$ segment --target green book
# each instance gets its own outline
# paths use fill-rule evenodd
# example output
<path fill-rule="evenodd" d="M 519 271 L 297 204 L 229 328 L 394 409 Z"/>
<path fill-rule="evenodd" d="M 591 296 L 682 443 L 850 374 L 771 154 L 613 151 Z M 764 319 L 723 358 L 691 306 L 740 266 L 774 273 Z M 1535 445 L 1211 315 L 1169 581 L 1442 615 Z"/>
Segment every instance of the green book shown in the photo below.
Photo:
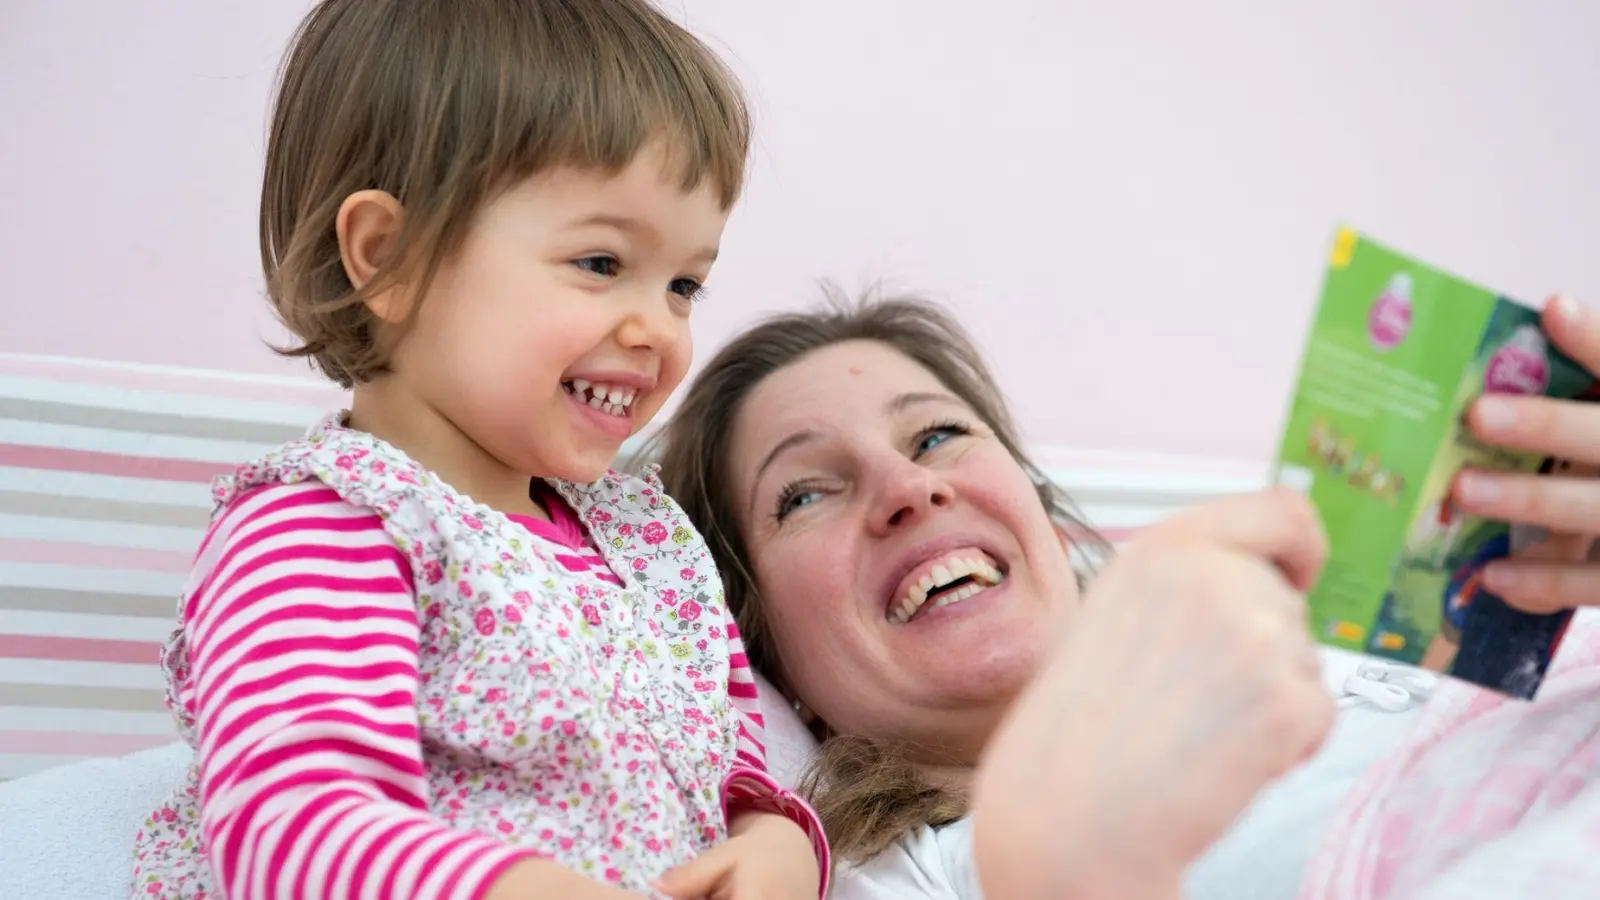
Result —
<path fill-rule="evenodd" d="M 1334 238 L 1321 296 L 1302 360 L 1273 479 L 1308 494 L 1321 514 L 1331 544 L 1325 573 L 1308 598 L 1315 638 L 1328 645 L 1428 668 L 1523 699 L 1533 697 L 1570 619 L 1570 613 L 1531 615 L 1513 609 L 1482 587 L 1481 571 L 1492 559 L 1537 551 L 1545 535 L 1534 530 L 1463 515 L 1449 498 L 1456 474 L 1466 467 L 1532 472 L 1567 466 L 1562 461 L 1482 445 L 1465 428 L 1464 414 L 1473 400 L 1485 392 L 1593 399 L 1595 381 L 1582 367 L 1549 345 L 1535 310 L 1388 248 L 1350 229 L 1341 229 Z"/>

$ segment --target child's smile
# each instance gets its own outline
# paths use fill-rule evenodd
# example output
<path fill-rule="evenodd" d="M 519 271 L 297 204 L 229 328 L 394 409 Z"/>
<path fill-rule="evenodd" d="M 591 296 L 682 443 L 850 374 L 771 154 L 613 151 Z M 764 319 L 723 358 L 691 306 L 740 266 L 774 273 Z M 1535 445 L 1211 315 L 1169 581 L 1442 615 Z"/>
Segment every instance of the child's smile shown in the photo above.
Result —
<path fill-rule="evenodd" d="M 633 405 L 636 399 L 654 389 L 655 379 L 644 376 L 621 373 L 594 374 L 589 378 L 573 378 L 562 382 L 562 388 L 573 401 L 577 415 L 613 438 L 624 440 L 631 435 L 634 427 L 633 416 Z"/>

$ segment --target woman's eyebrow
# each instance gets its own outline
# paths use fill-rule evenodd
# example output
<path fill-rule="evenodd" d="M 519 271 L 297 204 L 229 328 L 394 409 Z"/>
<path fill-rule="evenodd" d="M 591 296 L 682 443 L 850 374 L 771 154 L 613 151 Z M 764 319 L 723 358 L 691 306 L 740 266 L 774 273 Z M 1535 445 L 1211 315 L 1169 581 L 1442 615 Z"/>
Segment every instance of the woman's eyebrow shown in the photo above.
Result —
<path fill-rule="evenodd" d="M 934 403 L 949 405 L 966 406 L 960 399 L 948 393 L 936 392 L 908 392 L 897 395 L 886 404 L 885 409 L 886 414 L 894 414 L 919 405 Z"/>
<path fill-rule="evenodd" d="M 753 483 L 759 483 L 763 473 L 778 458 L 785 453 L 818 439 L 820 435 L 818 431 L 808 429 L 792 433 L 774 446 L 761 463 L 757 470 Z"/>
<path fill-rule="evenodd" d="M 937 392 L 908 392 L 894 396 L 885 406 L 885 413 L 891 415 L 923 404 L 965 405 L 953 395 Z M 766 470 L 782 455 L 821 438 L 820 432 L 810 429 L 805 429 L 791 434 L 776 444 L 763 460 L 756 472 L 753 482 L 758 483 Z"/>

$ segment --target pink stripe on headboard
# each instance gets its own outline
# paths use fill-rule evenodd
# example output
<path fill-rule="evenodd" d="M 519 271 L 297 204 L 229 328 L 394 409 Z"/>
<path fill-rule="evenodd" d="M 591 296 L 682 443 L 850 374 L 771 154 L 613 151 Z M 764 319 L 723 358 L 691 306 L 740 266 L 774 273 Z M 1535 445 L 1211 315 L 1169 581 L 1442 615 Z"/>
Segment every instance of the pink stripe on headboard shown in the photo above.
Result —
<path fill-rule="evenodd" d="M 235 467 L 229 463 L 133 456 L 123 454 L 26 445 L 0 443 L 0 465 L 27 468 L 68 471 L 168 481 L 207 483 L 214 477 L 230 472 Z"/>
<path fill-rule="evenodd" d="M 70 543 L 0 538 L 0 562 L 67 565 L 72 566 L 155 572 L 171 574 L 185 574 L 189 569 L 194 555 L 190 552 L 153 550 Z"/>
<path fill-rule="evenodd" d="M 176 738 L 172 735 L 119 734 L 102 734 L 81 732 L 18 731 L 0 731 L 0 754 L 32 754 L 77 756 L 91 749 L 96 756 L 118 756 L 172 743 Z"/>
<path fill-rule="evenodd" d="M 160 645 L 149 642 L 119 640 L 8 634 L 0 634 L 0 658 L 153 665 L 159 661 Z"/>

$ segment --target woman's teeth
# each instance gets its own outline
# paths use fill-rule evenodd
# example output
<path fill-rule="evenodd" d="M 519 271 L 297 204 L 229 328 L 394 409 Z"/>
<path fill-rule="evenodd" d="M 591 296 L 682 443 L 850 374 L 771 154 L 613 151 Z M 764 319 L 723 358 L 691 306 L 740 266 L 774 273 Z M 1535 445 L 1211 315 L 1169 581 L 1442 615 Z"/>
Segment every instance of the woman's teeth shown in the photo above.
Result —
<path fill-rule="evenodd" d="M 1003 574 L 984 558 L 975 556 L 956 556 L 942 560 L 918 581 L 890 612 L 888 618 L 892 623 L 903 624 L 911 620 L 922 607 L 932 600 L 932 608 L 938 608 L 967 600 L 1002 581 Z"/>
<path fill-rule="evenodd" d="M 592 408 L 614 416 L 628 416 L 631 405 L 636 397 L 636 389 L 618 386 L 595 383 L 579 379 L 563 383 L 563 387 L 571 394 Z"/>

